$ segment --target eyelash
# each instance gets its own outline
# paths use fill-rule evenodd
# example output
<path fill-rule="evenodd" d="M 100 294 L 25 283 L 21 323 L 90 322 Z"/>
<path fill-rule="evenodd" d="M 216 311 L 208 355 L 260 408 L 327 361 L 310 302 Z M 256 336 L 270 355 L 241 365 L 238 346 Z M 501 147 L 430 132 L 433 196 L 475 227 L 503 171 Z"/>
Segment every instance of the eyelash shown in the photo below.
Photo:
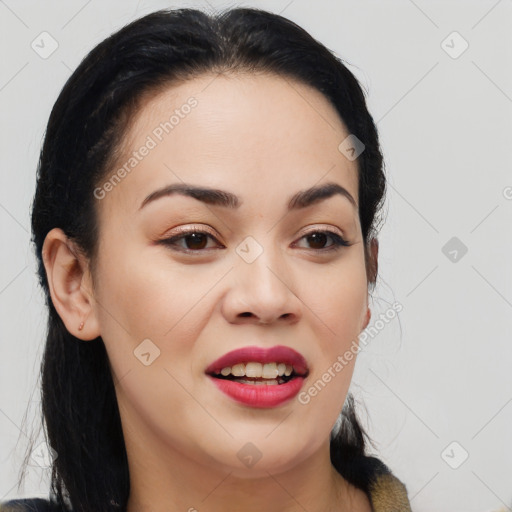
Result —
<path fill-rule="evenodd" d="M 159 243 L 168 246 L 172 249 L 189 254 L 197 255 L 209 249 L 195 249 L 177 248 L 176 242 L 182 239 L 184 239 L 193 234 L 198 234 L 205 235 L 218 242 L 212 234 L 201 229 L 192 228 L 188 230 L 184 230 L 179 234 L 166 239 L 160 240 Z M 333 244 L 327 248 L 317 249 L 310 249 L 317 253 L 323 253 L 340 250 L 343 247 L 347 247 L 352 245 L 341 236 L 333 231 L 326 230 L 314 229 L 302 236 L 299 240 L 315 234 L 324 234 L 332 238 Z"/>

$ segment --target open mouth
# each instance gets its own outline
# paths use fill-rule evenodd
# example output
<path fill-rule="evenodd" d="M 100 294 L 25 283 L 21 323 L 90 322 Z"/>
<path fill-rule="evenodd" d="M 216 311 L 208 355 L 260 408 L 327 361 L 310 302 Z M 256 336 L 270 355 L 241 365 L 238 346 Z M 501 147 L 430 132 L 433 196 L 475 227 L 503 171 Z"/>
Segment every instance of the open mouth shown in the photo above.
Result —
<path fill-rule="evenodd" d="M 207 373 L 213 377 L 224 380 L 229 380 L 243 384 L 254 385 L 282 385 L 298 377 L 306 377 L 308 372 L 299 372 L 291 365 L 283 363 L 270 363 L 249 362 L 245 363 L 240 363 L 236 364 L 231 367 L 227 367 Z"/>

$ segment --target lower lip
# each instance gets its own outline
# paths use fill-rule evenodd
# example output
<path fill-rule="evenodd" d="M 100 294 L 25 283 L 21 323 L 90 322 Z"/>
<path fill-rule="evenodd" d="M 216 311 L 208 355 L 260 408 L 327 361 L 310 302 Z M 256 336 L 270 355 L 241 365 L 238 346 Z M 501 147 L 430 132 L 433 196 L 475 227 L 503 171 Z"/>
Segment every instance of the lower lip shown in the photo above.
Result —
<path fill-rule="evenodd" d="M 221 391 L 236 401 L 243 404 L 258 408 L 266 408 L 279 406 L 295 397 L 299 392 L 303 385 L 305 377 L 296 377 L 289 381 L 283 384 L 265 385 L 257 385 L 245 384 L 230 380 L 217 378 L 208 376 Z"/>

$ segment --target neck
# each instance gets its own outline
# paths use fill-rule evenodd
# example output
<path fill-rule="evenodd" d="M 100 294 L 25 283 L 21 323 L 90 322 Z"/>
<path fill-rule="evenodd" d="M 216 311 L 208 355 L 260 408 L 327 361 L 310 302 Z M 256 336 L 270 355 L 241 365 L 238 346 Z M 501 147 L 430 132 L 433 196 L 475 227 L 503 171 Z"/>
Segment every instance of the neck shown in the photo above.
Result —
<path fill-rule="evenodd" d="M 128 455 L 130 478 L 130 493 L 126 512 L 171 512 L 176 511 L 199 512 L 237 512 L 242 509 L 246 512 L 305 512 L 335 512 L 354 510 L 354 503 L 361 503 L 362 493 L 349 485 L 333 467 L 330 460 L 328 439 L 308 457 L 282 471 L 261 469 L 256 472 L 258 463 L 249 471 L 231 466 L 220 466 L 216 460 L 208 463 L 191 459 L 169 445 L 151 446 L 146 442 L 151 436 L 133 437 L 130 432 L 140 432 L 139 427 L 135 430 L 125 429 L 125 441 Z"/>

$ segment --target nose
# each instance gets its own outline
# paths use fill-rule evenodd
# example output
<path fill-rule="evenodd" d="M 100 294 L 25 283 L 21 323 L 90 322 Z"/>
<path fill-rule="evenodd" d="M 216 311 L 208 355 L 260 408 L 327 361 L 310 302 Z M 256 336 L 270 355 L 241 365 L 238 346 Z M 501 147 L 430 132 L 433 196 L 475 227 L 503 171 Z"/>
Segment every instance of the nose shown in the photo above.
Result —
<path fill-rule="evenodd" d="M 270 250 L 266 249 L 254 262 L 248 263 L 242 259 L 237 260 L 234 269 L 230 272 L 231 284 L 222 304 L 222 311 L 225 318 L 231 323 L 274 324 L 272 323 L 292 324 L 298 322 L 301 316 L 302 303 L 293 290 L 294 285 L 291 269 L 286 266 L 285 262 L 279 261 L 272 255 Z"/>

